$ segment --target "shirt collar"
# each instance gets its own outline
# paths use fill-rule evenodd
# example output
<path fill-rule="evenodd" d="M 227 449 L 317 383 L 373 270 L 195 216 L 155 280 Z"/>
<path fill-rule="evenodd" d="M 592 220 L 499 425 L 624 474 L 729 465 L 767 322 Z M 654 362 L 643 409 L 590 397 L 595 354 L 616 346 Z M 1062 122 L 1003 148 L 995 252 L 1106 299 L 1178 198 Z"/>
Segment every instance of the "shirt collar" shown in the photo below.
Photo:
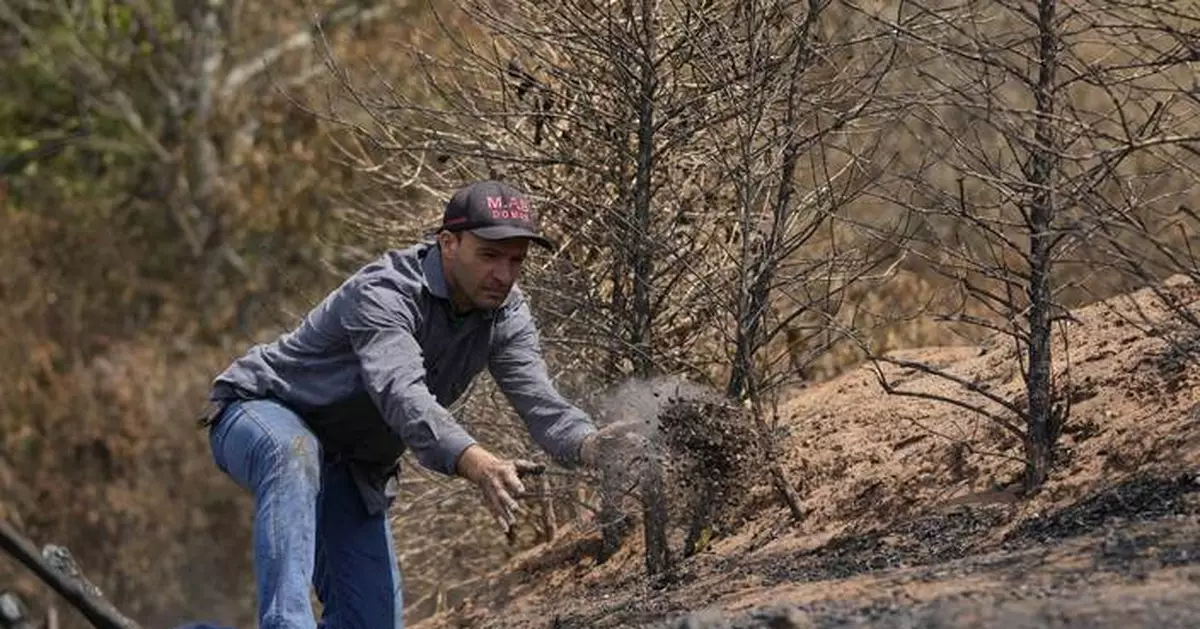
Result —
<path fill-rule="evenodd" d="M 442 264 L 440 246 L 434 242 L 426 251 L 423 262 L 423 280 L 426 287 L 433 295 L 442 299 L 449 300 L 449 289 L 446 282 Z"/>

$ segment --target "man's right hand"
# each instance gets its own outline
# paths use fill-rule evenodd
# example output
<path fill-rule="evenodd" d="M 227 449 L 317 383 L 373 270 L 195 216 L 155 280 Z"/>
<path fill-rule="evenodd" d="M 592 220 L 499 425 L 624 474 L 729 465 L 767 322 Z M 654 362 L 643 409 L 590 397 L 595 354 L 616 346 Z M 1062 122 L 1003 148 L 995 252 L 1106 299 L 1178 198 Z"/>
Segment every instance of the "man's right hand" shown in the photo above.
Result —
<path fill-rule="evenodd" d="M 518 460 L 506 460 L 495 456 L 476 443 L 465 449 L 459 458 L 456 469 L 457 474 L 469 480 L 479 488 L 484 496 L 484 502 L 503 529 L 507 533 L 515 522 L 515 518 L 520 509 L 514 497 L 522 495 L 526 490 L 520 479 L 520 474 L 540 471 L 541 466 L 528 461 Z"/>
<path fill-rule="evenodd" d="M 585 466 L 602 469 L 609 467 L 626 467 L 638 463 L 647 453 L 648 441 L 641 433 L 642 424 L 632 421 L 621 421 L 607 426 L 591 434 L 581 443 L 579 453 L 581 461 Z"/>

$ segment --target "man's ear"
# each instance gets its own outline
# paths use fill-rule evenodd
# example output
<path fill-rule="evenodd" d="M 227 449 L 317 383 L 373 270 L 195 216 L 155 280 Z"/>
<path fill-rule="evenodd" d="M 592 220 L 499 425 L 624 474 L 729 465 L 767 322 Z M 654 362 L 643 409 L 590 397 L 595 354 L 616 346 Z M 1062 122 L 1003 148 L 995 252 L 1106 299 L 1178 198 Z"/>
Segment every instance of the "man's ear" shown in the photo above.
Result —
<path fill-rule="evenodd" d="M 458 235 L 447 231 L 442 231 L 437 233 L 437 240 L 440 246 L 443 250 L 450 251 L 458 244 Z"/>

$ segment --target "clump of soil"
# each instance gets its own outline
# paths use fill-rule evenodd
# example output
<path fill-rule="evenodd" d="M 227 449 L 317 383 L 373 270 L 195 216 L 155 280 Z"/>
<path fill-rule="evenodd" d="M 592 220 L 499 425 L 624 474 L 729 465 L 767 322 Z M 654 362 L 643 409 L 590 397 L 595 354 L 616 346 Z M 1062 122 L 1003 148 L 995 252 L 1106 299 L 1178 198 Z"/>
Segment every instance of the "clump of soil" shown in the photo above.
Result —
<path fill-rule="evenodd" d="M 681 578 L 675 569 L 681 560 L 705 549 L 713 540 L 731 535 L 754 510 L 753 500 L 762 495 L 764 462 L 752 414 L 734 401 L 709 388 L 677 378 L 630 382 L 610 394 L 599 415 L 607 422 L 622 422 L 641 438 L 634 450 L 620 453 L 620 461 L 603 469 L 599 484 L 601 503 L 596 517 L 601 535 L 597 563 L 605 563 L 628 544 L 627 534 L 641 526 L 643 538 L 639 551 L 645 561 L 645 573 L 665 583 Z"/>
<path fill-rule="evenodd" d="M 661 456 L 665 487 L 673 497 L 670 518 L 673 525 L 687 527 L 684 554 L 690 556 L 702 536 L 714 536 L 733 531 L 744 517 L 749 499 L 761 481 L 762 459 L 756 443 L 753 420 L 747 411 L 723 399 L 675 400 L 668 404 L 660 417 Z"/>
<path fill-rule="evenodd" d="M 764 468 L 753 421 L 748 412 L 723 396 L 707 392 L 698 394 L 693 391 L 686 395 L 676 395 L 663 400 L 645 424 L 655 427 L 646 444 L 647 451 L 631 460 L 629 469 L 612 473 L 618 476 L 634 478 L 637 489 L 634 493 L 641 512 L 644 537 L 644 555 L 647 574 L 670 581 L 679 577 L 675 570 L 679 559 L 691 556 L 718 537 L 730 534 L 748 514 L 748 506 Z M 627 482 L 608 482 L 608 486 L 623 487 Z M 607 515 L 605 519 L 610 522 L 624 516 Z"/>

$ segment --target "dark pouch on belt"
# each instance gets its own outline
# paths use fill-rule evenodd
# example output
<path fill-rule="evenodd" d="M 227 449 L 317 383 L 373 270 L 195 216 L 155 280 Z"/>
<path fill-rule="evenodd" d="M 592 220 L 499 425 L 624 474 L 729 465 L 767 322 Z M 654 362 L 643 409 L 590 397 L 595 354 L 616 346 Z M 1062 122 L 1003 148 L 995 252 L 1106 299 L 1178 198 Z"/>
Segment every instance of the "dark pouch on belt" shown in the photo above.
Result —
<path fill-rule="evenodd" d="M 216 423 L 230 402 L 230 400 L 214 400 L 208 402 L 198 417 L 197 422 L 198 427 L 202 429 L 211 427 Z"/>

